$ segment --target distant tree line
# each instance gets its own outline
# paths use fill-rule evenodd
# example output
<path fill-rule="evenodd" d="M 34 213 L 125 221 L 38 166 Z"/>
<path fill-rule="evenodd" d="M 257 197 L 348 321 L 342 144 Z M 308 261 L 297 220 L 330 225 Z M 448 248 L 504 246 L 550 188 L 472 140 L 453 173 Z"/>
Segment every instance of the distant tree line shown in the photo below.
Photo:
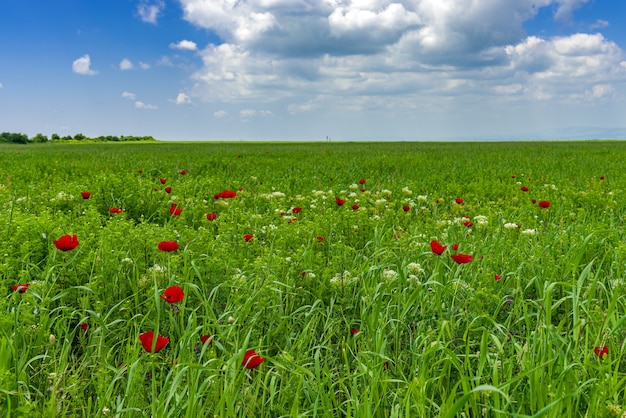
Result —
<path fill-rule="evenodd" d="M 49 138 L 45 135 L 38 133 L 31 138 L 30 138 L 25 134 L 20 133 L 2 132 L 0 135 L 0 143 L 14 143 L 18 144 L 39 143 L 44 143 L 49 141 L 56 142 L 70 141 L 91 142 L 118 142 L 141 141 L 156 141 L 152 136 L 116 136 L 110 135 L 91 138 L 86 136 L 81 133 L 78 133 L 73 136 L 69 135 L 65 136 L 60 136 L 54 132 Z"/>

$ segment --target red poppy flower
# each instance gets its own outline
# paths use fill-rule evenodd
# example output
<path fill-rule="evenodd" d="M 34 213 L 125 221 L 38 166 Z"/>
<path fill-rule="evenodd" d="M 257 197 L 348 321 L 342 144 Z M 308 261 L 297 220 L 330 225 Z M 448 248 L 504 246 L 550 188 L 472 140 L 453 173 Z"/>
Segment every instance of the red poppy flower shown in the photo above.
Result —
<path fill-rule="evenodd" d="M 352 205 L 352 209 L 355 210 L 359 210 L 360 207 L 359 206 L 355 204 L 356 205 Z"/>
<path fill-rule="evenodd" d="M 143 170 L 139 169 L 138 172 L 138 174 L 142 174 L 143 172 Z"/>
<path fill-rule="evenodd" d="M 178 172 L 182 175 L 186 175 L 187 173 L 188 172 L 184 169 L 183 169 Z"/>
<path fill-rule="evenodd" d="M 456 198 L 455 201 L 458 204 L 462 204 L 464 203 L 464 199 L 460 198 Z"/>
<path fill-rule="evenodd" d="M 171 286 L 166 288 L 163 295 L 160 295 L 160 298 L 169 303 L 174 303 L 182 301 L 184 298 L 184 293 L 182 288 L 178 286 Z"/>
<path fill-rule="evenodd" d="M 359 332 L 358 328 L 352 328 L 350 332 L 351 332 L 351 336 L 352 334 L 353 336 L 359 333 Z"/>
<path fill-rule="evenodd" d="M 342 206 L 346 201 L 344 199 L 336 198 L 336 204 L 340 206 Z"/>
<path fill-rule="evenodd" d="M 206 219 L 210 221 L 212 221 L 216 219 L 217 218 L 217 214 L 215 213 L 209 213 L 206 215 Z"/>
<path fill-rule="evenodd" d="M 494 277 L 495 280 L 498 281 L 502 279 L 502 275 L 498 274 L 495 274 Z"/>
<path fill-rule="evenodd" d="M 529 188 L 525 186 L 523 186 L 519 189 L 524 192 L 528 192 L 529 190 Z"/>
<path fill-rule="evenodd" d="M 265 358 L 259 356 L 255 351 L 256 350 L 247 350 L 245 354 L 242 362 L 242 366 L 246 367 L 248 369 L 252 369 L 257 367 L 265 361 Z"/>
<path fill-rule="evenodd" d="M 161 336 L 162 335 L 157 335 L 156 339 L 156 343 L 153 351 L 152 348 L 154 340 L 154 331 L 149 331 L 151 332 L 146 332 L 139 335 L 139 339 L 143 347 L 147 352 L 157 352 L 164 348 L 169 342 L 169 338 Z"/>
<path fill-rule="evenodd" d="M 322 236 L 317 236 L 316 239 L 319 243 L 320 242 L 324 241 L 324 237 Z"/>
<path fill-rule="evenodd" d="M 430 242 L 430 244 L 432 252 L 438 255 L 440 255 L 446 250 L 447 246 L 445 246 L 434 240 Z"/>
<path fill-rule="evenodd" d="M 120 214 L 124 211 L 121 208 L 113 207 L 110 210 L 109 208 L 109 213 L 114 214 Z"/>
<path fill-rule="evenodd" d="M 536 199 L 532 199 L 531 202 L 533 204 L 535 204 L 537 202 Z"/>
<path fill-rule="evenodd" d="M 452 249 L 455 251 L 457 251 L 459 247 L 459 244 L 458 243 L 454 243 L 452 246 Z"/>
<path fill-rule="evenodd" d="M 605 176 L 600 176 L 599 180 L 600 179 L 601 180 L 605 180 Z"/>
<path fill-rule="evenodd" d="M 164 190 L 165 192 L 169 194 L 170 192 L 171 194 L 172 188 L 168 186 L 169 187 L 165 187 Z"/>
<path fill-rule="evenodd" d="M 252 234 L 245 234 L 243 237 L 245 242 L 249 242 L 250 241 L 254 238 Z"/>
<path fill-rule="evenodd" d="M 24 284 L 12 285 L 11 287 L 13 291 L 16 291 L 20 293 L 25 293 L 29 287 L 30 285 L 30 283 L 26 283 L 28 284 Z"/>
<path fill-rule="evenodd" d="M 301 212 L 302 208 L 300 207 L 295 207 L 292 209 L 292 213 L 296 214 Z"/>
<path fill-rule="evenodd" d="M 204 335 L 200 337 L 202 344 L 208 343 L 210 345 L 214 344 L 213 343 L 213 339 L 211 335 Z"/>
<path fill-rule="evenodd" d="M 178 244 L 174 241 L 161 241 L 158 245 L 158 250 L 166 252 L 170 252 L 178 250 L 179 248 Z"/>
<path fill-rule="evenodd" d="M 176 216 L 180 216 L 182 212 L 183 209 L 181 208 L 177 208 L 177 204 L 176 203 L 172 203 L 170 208 L 169 211 L 171 215 Z"/>
<path fill-rule="evenodd" d="M 214 199 L 217 200 L 221 198 L 224 199 L 228 198 L 232 198 L 236 197 L 236 192 L 228 190 L 225 190 L 221 192 L 214 195 Z"/>
<path fill-rule="evenodd" d="M 359 182 L 359 184 L 364 185 L 366 182 L 366 180 L 364 179 L 360 179 Z"/>
<path fill-rule="evenodd" d="M 410 211 L 410 207 L 409 205 L 405 205 L 402 207 L 403 211 L 407 212 Z"/>
<path fill-rule="evenodd" d="M 539 201 L 538 206 L 540 208 L 549 208 L 550 206 L 550 202 L 546 200 L 541 200 L 543 201 Z"/>
<path fill-rule="evenodd" d="M 83 199 L 89 199 L 91 195 L 91 192 L 87 191 L 83 192 L 80 192 L 81 195 Z"/>
<path fill-rule="evenodd" d="M 594 353 L 601 359 L 606 355 L 609 353 L 608 347 L 604 346 L 601 347 L 595 347 L 594 349 Z"/>
<path fill-rule="evenodd" d="M 514 179 L 517 177 L 514 175 L 512 175 L 511 178 Z"/>
<path fill-rule="evenodd" d="M 472 227 L 474 225 L 473 222 L 469 221 L 466 221 L 462 224 L 464 224 L 464 226 L 468 227 Z"/>
<path fill-rule="evenodd" d="M 73 235 L 67 235 L 61 236 L 58 240 L 54 240 L 53 243 L 58 250 L 65 251 L 69 251 L 75 249 L 79 244 L 76 234 Z"/>
<path fill-rule="evenodd" d="M 159 179 L 161 184 L 165 184 L 167 180 L 166 178 L 161 178 Z"/>
<path fill-rule="evenodd" d="M 450 257 L 458 264 L 463 264 L 471 262 L 474 258 L 470 255 L 464 254 L 454 254 Z"/>
<path fill-rule="evenodd" d="M 81 330 L 86 331 L 88 330 L 89 326 L 89 324 L 87 323 L 81 323 L 79 326 Z"/>

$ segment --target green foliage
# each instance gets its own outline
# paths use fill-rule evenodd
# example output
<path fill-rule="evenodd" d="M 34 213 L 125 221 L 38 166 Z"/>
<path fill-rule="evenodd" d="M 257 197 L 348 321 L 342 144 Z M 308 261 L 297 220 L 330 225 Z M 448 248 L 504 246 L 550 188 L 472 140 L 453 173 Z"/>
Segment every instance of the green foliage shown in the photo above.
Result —
<path fill-rule="evenodd" d="M 53 145 L 26 148 L 0 145 L 0 195 L 3 251 L 0 255 L 0 281 L 8 293 L 0 302 L 0 416 L 148 416 L 169 417 L 224 416 L 582 416 L 620 416 L 624 413 L 626 308 L 624 204 L 626 143 L 618 142 L 509 143 L 140 144 L 75 146 L 52 134 Z M 150 330 L 171 339 L 159 353 L 146 353 L 137 337 Z M 170 305 L 159 297 L 173 284 L 184 288 L 184 300 Z M 241 363 L 248 348 L 267 359 L 259 367 L 248 370 Z M 53 243 L 65 234 L 76 235 L 80 245 L 69 251 L 58 250 Z M 457 252 L 474 256 L 472 262 L 457 265 L 449 256 Z M 160 241 L 177 241 L 179 250 L 163 253 L 157 247 Z M 430 250 L 432 239 L 448 247 L 440 257 Z M 234 199 L 215 196 L 226 189 L 236 191 Z M 550 208 L 541 209 L 533 201 L 550 200 Z M 213 344 L 201 344 L 202 335 L 213 335 Z M 23 294 L 10 286 L 31 284 Z M 102 141 L 135 140 L 130 137 L 110 137 Z"/>

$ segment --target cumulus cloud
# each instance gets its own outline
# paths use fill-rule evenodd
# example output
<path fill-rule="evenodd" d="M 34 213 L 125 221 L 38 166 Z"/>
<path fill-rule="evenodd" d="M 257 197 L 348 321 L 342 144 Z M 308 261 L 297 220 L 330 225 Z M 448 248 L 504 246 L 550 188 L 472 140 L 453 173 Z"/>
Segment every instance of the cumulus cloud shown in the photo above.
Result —
<path fill-rule="evenodd" d="M 158 19 L 165 7 L 165 4 L 163 0 L 159 0 L 155 2 L 151 2 L 143 0 L 137 5 L 137 13 L 141 20 L 146 23 L 157 24 Z"/>
<path fill-rule="evenodd" d="M 157 106 L 147 104 L 141 101 L 135 101 L 135 108 L 142 109 L 152 110 L 157 109 Z"/>
<path fill-rule="evenodd" d="M 356 111 L 383 107 L 422 108 L 428 98 L 476 97 L 491 93 L 495 100 L 598 100 L 614 95 L 614 83 L 626 83 L 624 51 L 614 42 L 597 33 L 575 33 L 567 36 L 549 37 L 527 34 L 524 24 L 534 18 L 543 7 L 555 7 L 554 19 L 568 19 L 589 0 L 409 0 L 238 0 L 179 0 L 186 20 L 219 36 L 223 42 L 200 50 L 203 67 L 192 75 L 195 82 L 194 94 L 207 101 L 248 102 L 265 103 L 282 102 L 286 111 L 293 115 L 326 108 L 329 104 Z M 239 114 L 243 118 L 259 117 L 261 113 L 248 109 Z"/>
<path fill-rule="evenodd" d="M 220 110 L 213 113 L 213 116 L 218 119 L 223 119 L 228 117 L 229 115 L 228 111 Z"/>
<path fill-rule="evenodd" d="M 72 68 L 73 72 L 80 75 L 87 75 L 92 76 L 97 74 L 97 71 L 91 69 L 91 60 L 89 55 L 85 53 L 85 55 L 73 61 Z"/>
<path fill-rule="evenodd" d="M 177 43 L 171 43 L 169 46 L 170 48 L 175 49 L 188 50 L 193 51 L 197 50 L 197 45 L 195 42 L 187 40 L 182 40 Z"/>
<path fill-rule="evenodd" d="M 139 64 L 139 68 L 143 70 L 146 70 L 150 68 L 150 65 L 147 63 L 141 62 L 140 60 Z"/>
<path fill-rule="evenodd" d="M 132 61 L 126 58 L 123 58 L 119 65 L 120 70 L 130 70 L 134 68 Z"/>
<path fill-rule="evenodd" d="M 191 100 L 189 96 L 183 92 L 179 92 L 175 100 L 175 103 L 179 105 L 186 104 L 191 104 Z"/>
<path fill-rule="evenodd" d="M 126 91 L 124 91 L 121 96 L 126 99 L 129 99 L 130 101 L 134 101 L 135 108 L 139 109 L 143 109 L 152 110 L 159 108 L 158 107 L 154 105 L 147 104 L 142 101 L 137 100 L 136 94 Z"/>

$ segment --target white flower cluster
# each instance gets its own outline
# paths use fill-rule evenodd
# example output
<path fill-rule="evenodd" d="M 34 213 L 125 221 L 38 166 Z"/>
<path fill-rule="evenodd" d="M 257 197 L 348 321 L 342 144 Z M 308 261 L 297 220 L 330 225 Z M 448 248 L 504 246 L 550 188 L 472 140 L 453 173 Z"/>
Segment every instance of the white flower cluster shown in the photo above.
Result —
<path fill-rule="evenodd" d="M 50 199 L 51 201 L 60 200 L 69 201 L 74 200 L 75 197 L 73 195 L 65 193 L 66 192 L 60 191 L 54 198 Z"/>
<path fill-rule="evenodd" d="M 537 234 L 537 230 L 535 229 L 525 229 L 520 232 L 524 235 L 535 235 Z"/>
<path fill-rule="evenodd" d="M 155 273 L 162 273 L 166 271 L 166 267 L 162 266 L 156 264 L 147 269 L 148 272 Z"/>
<path fill-rule="evenodd" d="M 518 227 L 519 226 L 515 223 L 507 222 L 509 223 L 504 223 L 503 227 L 506 229 L 517 229 Z"/>
<path fill-rule="evenodd" d="M 235 272 L 231 277 L 231 279 L 234 281 L 244 281 L 246 280 L 246 276 L 245 272 L 244 272 L 238 268 L 234 270 L 236 271 Z"/>
<path fill-rule="evenodd" d="M 407 270 L 409 274 L 414 275 L 420 275 L 424 273 L 425 271 L 422 266 L 418 263 L 414 262 L 412 262 L 407 265 Z"/>
<path fill-rule="evenodd" d="M 388 282 L 394 280 L 398 277 L 398 273 L 394 270 L 390 269 L 387 269 L 383 271 L 383 279 Z"/>
<path fill-rule="evenodd" d="M 352 284 L 359 280 L 359 276 L 353 276 L 350 271 L 347 270 L 342 273 L 338 273 L 333 276 L 330 280 L 330 284 L 334 286 L 344 286 Z"/>
<path fill-rule="evenodd" d="M 473 219 L 478 226 L 483 226 L 488 225 L 488 220 L 487 216 L 483 215 L 478 215 L 473 218 Z"/>
<path fill-rule="evenodd" d="M 274 191 L 274 192 L 267 194 L 261 194 L 261 197 L 268 199 L 279 198 L 284 198 L 286 195 L 283 193 L 278 191 Z"/>

